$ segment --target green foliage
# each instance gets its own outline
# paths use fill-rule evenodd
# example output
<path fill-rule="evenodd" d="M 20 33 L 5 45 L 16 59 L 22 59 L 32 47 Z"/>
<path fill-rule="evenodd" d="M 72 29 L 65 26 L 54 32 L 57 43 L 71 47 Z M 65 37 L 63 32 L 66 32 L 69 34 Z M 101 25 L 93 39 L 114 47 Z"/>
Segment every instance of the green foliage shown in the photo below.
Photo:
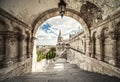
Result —
<path fill-rule="evenodd" d="M 50 50 L 46 55 L 46 59 L 50 59 L 55 58 L 56 54 L 56 48 L 55 47 L 51 47 Z"/>
<path fill-rule="evenodd" d="M 36 54 L 37 52 L 37 62 L 41 61 L 41 60 L 46 58 L 46 57 L 43 53 L 42 51 L 37 50 Z"/>
<path fill-rule="evenodd" d="M 41 60 L 47 58 L 45 59 L 50 59 L 55 58 L 56 54 L 56 48 L 55 47 L 51 47 L 49 51 L 45 54 L 43 54 L 44 50 L 41 51 L 37 50 L 36 54 L 37 52 L 37 62 L 40 62 Z"/>

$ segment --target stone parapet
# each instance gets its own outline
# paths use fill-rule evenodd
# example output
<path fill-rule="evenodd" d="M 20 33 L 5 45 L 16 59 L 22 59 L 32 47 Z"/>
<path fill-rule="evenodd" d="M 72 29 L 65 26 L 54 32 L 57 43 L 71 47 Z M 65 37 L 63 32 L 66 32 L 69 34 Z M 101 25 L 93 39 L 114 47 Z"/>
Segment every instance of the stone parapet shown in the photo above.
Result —
<path fill-rule="evenodd" d="M 68 61 L 71 63 L 75 63 L 76 64 L 82 69 L 87 71 L 100 73 L 106 75 L 112 76 L 116 76 L 116 77 L 120 78 L 120 68 L 114 67 L 114 66 L 104 62 L 98 60 L 87 56 L 75 51 L 71 49 L 70 52 L 75 54 L 68 54 L 69 56 L 68 57 Z M 72 60 L 70 59 L 72 56 Z"/>
<path fill-rule="evenodd" d="M 15 76 L 19 76 L 29 72 L 31 72 L 32 68 L 32 61 L 31 63 L 32 59 L 30 58 L 28 59 L 27 59 L 24 61 L 15 63 L 14 65 L 10 66 L 8 67 L 10 68 L 4 68 L 0 70 L 0 81 L 4 80 L 8 78 L 14 77 Z"/>

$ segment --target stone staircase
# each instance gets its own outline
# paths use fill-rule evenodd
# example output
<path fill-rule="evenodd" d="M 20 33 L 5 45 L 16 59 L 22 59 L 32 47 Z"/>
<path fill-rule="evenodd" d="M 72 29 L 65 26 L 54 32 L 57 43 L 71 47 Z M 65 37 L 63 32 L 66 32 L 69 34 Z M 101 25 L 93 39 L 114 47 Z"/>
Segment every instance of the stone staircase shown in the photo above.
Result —
<path fill-rule="evenodd" d="M 47 69 L 46 72 L 35 72 L 24 75 L 25 76 L 13 77 L 13 78 L 2 81 L 3 82 L 120 82 L 120 79 L 118 78 L 105 75 L 97 74 L 98 73 L 93 73 L 81 70 L 80 69 L 76 64 L 69 64 L 68 61 L 67 63 L 65 59 L 61 58 L 59 59 L 57 59 L 55 63 L 50 65 Z"/>

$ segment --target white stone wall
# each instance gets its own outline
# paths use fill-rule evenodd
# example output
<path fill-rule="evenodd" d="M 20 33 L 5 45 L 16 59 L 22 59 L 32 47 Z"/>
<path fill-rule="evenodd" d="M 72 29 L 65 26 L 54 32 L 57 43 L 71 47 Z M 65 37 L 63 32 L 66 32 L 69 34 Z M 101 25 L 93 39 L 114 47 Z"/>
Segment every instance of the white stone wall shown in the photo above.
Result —
<path fill-rule="evenodd" d="M 120 14 L 119 16 L 120 10 L 116 11 L 111 15 L 111 17 L 104 20 L 97 24 L 97 26 L 90 30 L 91 32 L 90 40 L 89 38 L 82 39 L 85 40 L 86 48 L 85 56 L 83 53 L 79 52 L 79 48 L 78 50 L 76 50 L 78 45 L 74 43 L 78 43 L 78 40 L 75 39 L 69 43 L 71 47 L 74 46 L 72 50 L 71 48 L 69 51 L 70 53 L 68 55 L 69 62 L 78 64 L 80 68 L 88 71 L 100 73 L 105 74 L 112 76 L 115 76 L 120 77 L 120 44 L 119 46 L 120 42 L 119 30 L 120 28 Z M 81 46 L 81 43 L 79 39 L 79 43 Z M 79 37 L 82 36 L 81 34 Z M 90 53 L 92 54 L 89 54 Z"/>
<path fill-rule="evenodd" d="M 106 74 L 111 76 L 115 76 L 120 78 L 120 69 L 111 65 L 104 62 L 100 61 L 96 59 L 94 59 L 85 55 L 82 54 L 71 49 L 70 48 L 70 52 L 71 52 L 75 54 L 69 54 L 68 56 L 68 60 L 72 65 L 72 63 L 76 64 L 82 69 L 87 71 L 99 73 L 103 74 L 107 75 Z"/>

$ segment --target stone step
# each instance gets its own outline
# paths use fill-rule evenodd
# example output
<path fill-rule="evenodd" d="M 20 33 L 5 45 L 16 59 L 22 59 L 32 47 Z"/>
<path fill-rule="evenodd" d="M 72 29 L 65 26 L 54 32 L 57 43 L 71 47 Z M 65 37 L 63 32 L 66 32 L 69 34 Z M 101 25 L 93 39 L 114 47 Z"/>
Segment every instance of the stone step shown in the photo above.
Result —
<path fill-rule="evenodd" d="M 85 71 L 81 70 L 80 69 L 76 64 L 71 64 L 67 62 L 63 59 L 63 60 L 64 62 L 61 61 L 62 59 L 58 59 L 60 60 L 58 61 L 53 64 L 52 64 L 48 67 L 46 72 L 37 72 L 29 73 L 23 76 L 13 77 L 13 78 L 2 81 L 3 82 L 120 82 L 120 79 L 118 78 L 105 75 L 103 75 L 95 73 Z"/>

